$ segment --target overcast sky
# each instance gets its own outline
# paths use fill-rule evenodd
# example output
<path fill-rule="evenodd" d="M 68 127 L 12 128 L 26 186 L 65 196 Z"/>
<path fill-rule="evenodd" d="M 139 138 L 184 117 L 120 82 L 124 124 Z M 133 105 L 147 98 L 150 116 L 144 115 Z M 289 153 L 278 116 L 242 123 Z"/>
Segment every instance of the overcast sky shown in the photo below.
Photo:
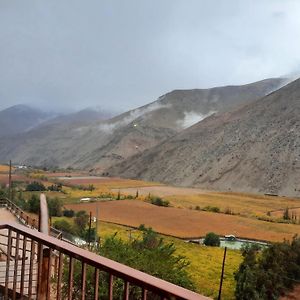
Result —
<path fill-rule="evenodd" d="M 224 0 L 106 0 L 0 0 L 0 109 L 19 103 L 26 103 L 53 110 L 72 109 L 79 109 L 90 106 L 97 106 L 121 111 L 136 107 L 155 100 L 161 95 L 174 89 L 202 88 L 232 84 L 242 84 L 266 78 L 298 73 L 300 66 L 300 1 L 278 0 L 242 0 L 238 1 Z"/>

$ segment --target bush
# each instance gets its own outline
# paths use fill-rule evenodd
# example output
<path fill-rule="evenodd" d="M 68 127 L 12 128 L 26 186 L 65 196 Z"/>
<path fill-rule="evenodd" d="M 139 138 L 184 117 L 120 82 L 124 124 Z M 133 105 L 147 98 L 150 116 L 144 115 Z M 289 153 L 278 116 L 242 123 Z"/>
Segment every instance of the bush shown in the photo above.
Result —
<path fill-rule="evenodd" d="M 149 198 L 151 204 L 159 206 L 168 207 L 169 205 L 169 201 L 165 200 L 162 199 L 162 198 L 155 196 L 151 196 L 150 199 Z"/>
<path fill-rule="evenodd" d="M 60 183 L 56 184 L 54 184 L 48 187 L 48 190 L 51 191 L 56 191 L 61 192 L 62 190 L 62 184 Z"/>
<path fill-rule="evenodd" d="M 34 181 L 30 183 L 26 186 L 26 191 L 45 191 L 46 189 L 46 188 L 42 183 L 35 181 Z"/>
<path fill-rule="evenodd" d="M 63 216 L 71 218 L 74 217 L 75 213 L 72 209 L 68 210 L 66 208 L 63 212 Z"/>
<path fill-rule="evenodd" d="M 207 246 L 220 246 L 220 239 L 218 235 L 212 232 L 211 232 L 207 234 L 206 235 L 204 239 L 204 242 L 203 243 Z"/>
<path fill-rule="evenodd" d="M 61 231 L 66 232 L 72 234 L 76 233 L 75 232 L 74 227 L 67 221 L 63 219 L 59 220 L 56 220 L 53 225 L 53 227 Z"/>
<path fill-rule="evenodd" d="M 27 205 L 27 210 L 30 212 L 38 214 L 39 213 L 40 203 L 39 197 L 36 195 L 32 195 L 30 199 L 28 200 Z"/>
<path fill-rule="evenodd" d="M 205 211 L 206 211 L 218 213 L 220 212 L 220 208 L 219 207 L 211 206 L 207 206 L 202 209 Z"/>

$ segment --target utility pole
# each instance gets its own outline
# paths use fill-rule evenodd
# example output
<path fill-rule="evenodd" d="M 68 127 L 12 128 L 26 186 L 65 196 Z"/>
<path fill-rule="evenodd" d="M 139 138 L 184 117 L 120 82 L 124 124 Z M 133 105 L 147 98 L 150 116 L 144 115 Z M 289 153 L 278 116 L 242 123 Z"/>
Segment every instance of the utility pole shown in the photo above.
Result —
<path fill-rule="evenodd" d="M 220 283 L 219 291 L 218 300 L 221 300 L 221 294 L 223 281 L 224 273 L 225 264 L 226 256 L 227 248 L 226 246 L 224 250 L 224 254 L 222 268 Z"/>
<path fill-rule="evenodd" d="M 88 246 L 90 250 L 91 238 L 91 230 L 92 216 L 92 212 L 90 211 L 89 221 L 89 225 L 88 238 Z"/>
<path fill-rule="evenodd" d="M 99 209 L 97 204 L 96 209 L 96 230 L 95 241 L 96 243 L 98 239 L 98 235 L 100 238 L 100 234 L 98 234 L 99 226 L 98 221 L 99 223 L 98 218 L 99 220 Z"/>
<path fill-rule="evenodd" d="M 12 201 L 12 164 L 10 159 L 9 164 L 9 183 L 8 181 L 9 185 L 9 200 Z"/>

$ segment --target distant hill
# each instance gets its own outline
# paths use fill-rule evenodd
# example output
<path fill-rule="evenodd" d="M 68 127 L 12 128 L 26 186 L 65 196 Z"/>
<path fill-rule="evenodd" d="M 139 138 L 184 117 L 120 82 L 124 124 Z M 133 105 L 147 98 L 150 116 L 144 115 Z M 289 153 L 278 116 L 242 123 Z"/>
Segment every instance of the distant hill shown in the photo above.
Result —
<path fill-rule="evenodd" d="M 0 140 L 0 160 L 5 161 L 9 159 L 27 164 L 42 166 L 52 166 L 85 168 L 101 170 L 120 162 L 135 154 L 140 153 L 166 140 L 192 125 L 212 114 L 229 111 L 236 107 L 255 100 L 284 85 L 285 79 L 269 79 L 241 86 L 231 86 L 208 89 L 182 90 L 177 90 L 162 96 L 156 101 L 107 120 L 97 120 L 93 119 L 82 122 L 62 122 L 60 118 L 52 120 L 23 134 Z"/>
<path fill-rule="evenodd" d="M 32 129 L 38 126 L 44 122 L 48 120 L 54 116 L 54 114 L 44 112 L 26 105 L 16 105 L 0 111 L 0 137 L 11 136 L 19 133 L 23 133 Z"/>
<path fill-rule="evenodd" d="M 72 113 L 62 114 L 56 117 L 51 119 L 47 124 L 58 125 L 67 125 L 65 124 L 76 126 L 74 125 L 80 126 L 92 123 L 93 122 L 106 120 L 111 118 L 115 115 L 113 114 L 115 113 L 108 111 L 92 108 L 88 108 Z"/>
<path fill-rule="evenodd" d="M 194 186 L 219 190 L 230 190 L 246 192 L 277 193 L 284 195 L 300 196 L 300 79 L 299 79 L 260 99 L 233 111 L 213 115 L 189 128 L 151 149 L 133 157 L 107 170 L 112 175 L 120 175 L 126 177 L 165 182 L 171 184 L 185 186 Z"/>

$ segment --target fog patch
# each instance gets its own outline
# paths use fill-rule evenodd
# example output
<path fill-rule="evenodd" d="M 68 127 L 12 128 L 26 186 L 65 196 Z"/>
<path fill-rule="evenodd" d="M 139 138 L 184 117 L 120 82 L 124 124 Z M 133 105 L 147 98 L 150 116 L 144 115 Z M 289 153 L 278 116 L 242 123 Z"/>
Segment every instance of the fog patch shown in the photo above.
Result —
<path fill-rule="evenodd" d="M 129 112 L 129 113 L 125 114 L 123 118 L 113 122 L 113 121 L 106 122 L 99 125 L 98 125 L 97 129 L 106 133 L 111 133 L 115 130 L 121 127 L 127 126 L 128 125 L 132 122 L 138 118 L 142 117 L 151 112 L 162 108 L 166 108 L 170 106 L 169 105 L 163 104 L 157 103 L 159 102 L 155 102 L 151 104 L 144 107 L 138 108 Z"/>
<path fill-rule="evenodd" d="M 185 129 L 203 120 L 209 116 L 216 112 L 217 111 L 210 111 L 209 113 L 205 114 L 203 114 L 195 112 L 184 112 L 184 119 L 182 119 L 177 122 L 178 126 L 182 128 L 183 129 Z"/>

